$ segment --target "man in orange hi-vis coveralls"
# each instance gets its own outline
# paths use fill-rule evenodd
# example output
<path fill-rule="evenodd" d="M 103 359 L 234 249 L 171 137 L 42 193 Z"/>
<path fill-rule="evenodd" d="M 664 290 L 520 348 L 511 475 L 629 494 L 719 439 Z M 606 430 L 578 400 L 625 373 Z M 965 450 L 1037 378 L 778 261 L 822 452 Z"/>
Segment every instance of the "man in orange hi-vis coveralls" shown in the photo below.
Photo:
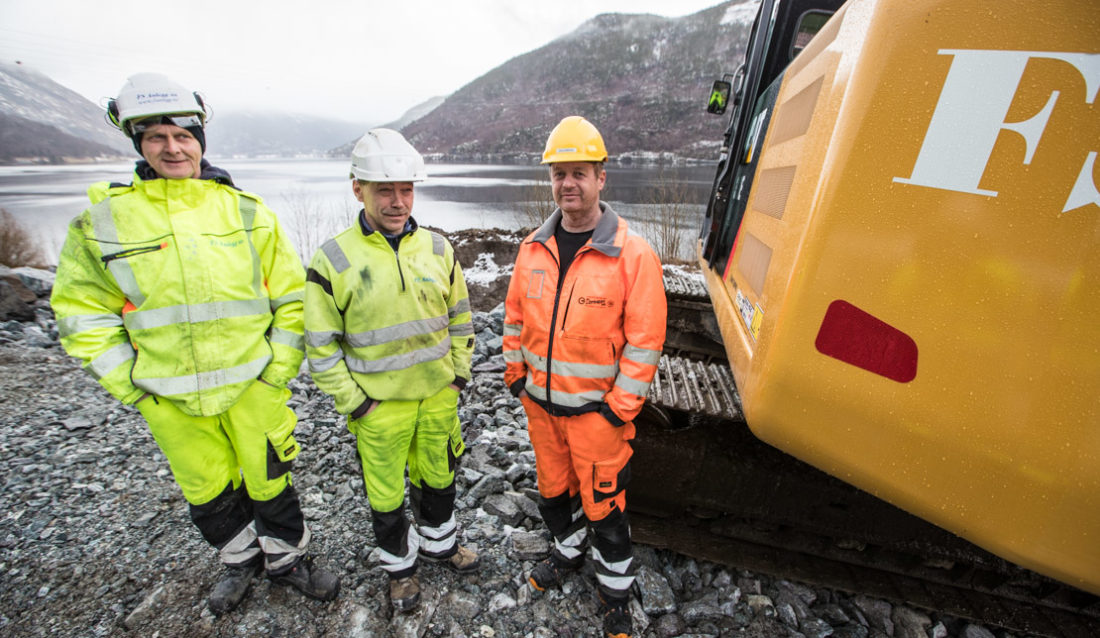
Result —
<path fill-rule="evenodd" d="M 627 604 L 634 577 L 625 492 L 630 475 L 631 440 L 636 432 L 632 421 L 640 410 L 656 370 L 665 337 L 666 305 L 660 260 L 645 240 L 628 228 L 628 223 L 598 198 L 607 178 L 603 165 L 608 156 L 600 132 L 586 119 L 574 115 L 561 121 L 548 138 L 542 164 L 549 164 L 553 197 L 558 207 L 545 223 L 522 242 L 508 289 L 504 330 L 505 383 L 524 404 L 535 455 L 541 513 L 555 539 L 551 556 L 533 569 L 528 580 L 538 590 L 560 585 L 566 572 L 579 568 L 584 561 L 590 527 L 605 635 L 614 638 L 631 635 L 632 623 Z"/>

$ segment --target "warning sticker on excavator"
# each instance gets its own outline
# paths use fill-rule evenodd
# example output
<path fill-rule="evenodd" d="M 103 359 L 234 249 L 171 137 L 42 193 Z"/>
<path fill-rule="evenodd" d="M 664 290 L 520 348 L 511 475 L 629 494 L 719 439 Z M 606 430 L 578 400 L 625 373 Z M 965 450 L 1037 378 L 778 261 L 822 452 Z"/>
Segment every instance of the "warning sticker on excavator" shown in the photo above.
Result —
<path fill-rule="evenodd" d="M 755 307 L 739 289 L 736 294 L 736 302 L 741 316 L 750 335 L 755 342 L 758 337 L 763 318 L 763 311 L 757 304 Z"/>

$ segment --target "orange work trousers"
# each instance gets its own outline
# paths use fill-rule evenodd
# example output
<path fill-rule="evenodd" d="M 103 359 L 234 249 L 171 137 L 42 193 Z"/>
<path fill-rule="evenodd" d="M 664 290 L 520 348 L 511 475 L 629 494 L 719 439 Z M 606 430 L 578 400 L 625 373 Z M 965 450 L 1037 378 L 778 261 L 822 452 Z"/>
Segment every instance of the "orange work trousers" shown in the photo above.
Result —
<path fill-rule="evenodd" d="M 584 513 L 590 521 L 599 521 L 605 518 L 617 508 L 621 513 L 626 511 L 625 487 L 629 480 L 629 460 L 633 453 L 629 441 L 635 437 L 635 426 L 631 421 L 620 427 L 613 426 L 597 412 L 571 416 L 552 416 L 525 394 L 520 397 L 527 415 L 529 434 L 535 454 L 538 489 L 542 498 L 553 498 L 568 492 L 570 496 L 580 493 Z"/>

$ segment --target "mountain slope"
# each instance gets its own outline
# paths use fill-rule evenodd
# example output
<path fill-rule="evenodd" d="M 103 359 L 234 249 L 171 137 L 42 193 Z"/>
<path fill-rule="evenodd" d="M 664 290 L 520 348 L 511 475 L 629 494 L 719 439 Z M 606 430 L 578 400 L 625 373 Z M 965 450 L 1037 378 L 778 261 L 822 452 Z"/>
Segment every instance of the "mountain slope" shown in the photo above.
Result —
<path fill-rule="evenodd" d="M 76 93 L 58 84 L 42 74 L 18 64 L 0 62 L 0 122 L 6 132 L 0 160 L 9 160 L 16 157 L 78 157 L 87 158 L 106 155 L 128 156 L 134 152 L 129 141 L 105 121 L 103 109 Z M 28 122 L 40 125 L 27 127 Z"/>
<path fill-rule="evenodd" d="M 8 114 L 0 114 L 0 162 L 30 161 L 56 163 L 74 160 L 120 156 L 119 150 L 62 131 L 55 127 Z"/>
<path fill-rule="evenodd" d="M 362 134 L 368 127 L 362 124 L 289 113 L 236 111 L 232 112 L 218 112 L 211 119 L 207 128 L 208 149 L 211 156 L 256 155 L 291 156 L 303 154 L 321 154 L 333 147 Z"/>
<path fill-rule="evenodd" d="M 433 111 L 402 130 L 419 151 L 457 157 L 485 155 L 506 157 L 540 152 L 550 129 L 564 116 L 578 114 L 590 119 L 601 131 L 612 155 L 670 152 L 685 156 L 711 158 L 723 132 L 723 119 L 705 114 L 705 102 L 712 80 L 733 71 L 743 52 L 757 3 L 733 1 L 681 18 L 665 18 L 652 15 L 601 14 L 571 33 L 536 50 L 517 57 L 459 89 Z"/>

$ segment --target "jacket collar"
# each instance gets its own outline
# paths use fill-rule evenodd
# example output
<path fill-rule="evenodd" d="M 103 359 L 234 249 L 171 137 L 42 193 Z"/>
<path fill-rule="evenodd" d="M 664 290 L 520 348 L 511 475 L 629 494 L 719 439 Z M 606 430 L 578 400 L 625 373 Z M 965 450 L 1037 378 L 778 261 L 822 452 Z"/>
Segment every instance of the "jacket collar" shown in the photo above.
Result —
<path fill-rule="evenodd" d="M 602 213 L 588 245 L 610 257 L 619 257 L 622 247 L 616 241 L 619 228 L 619 216 L 611 207 L 602 201 L 598 202 Z M 531 241 L 546 244 L 554 235 L 563 215 L 560 208 L 556 208 L 552 214 L 532 236 Z"/>
<path fill-rule="evenodd" d="M 236 188 L 229 173 L 223 169 L 212 165 L 205 158 L 200 161 L 200 175 L 198 179 L 205 180 L 211 180 L 231 187 Z M 135 168 L 135 175 L 142 181 L 149 181 L 158 179 L 162 179 L 145 159 L 137 161 Z"/>

